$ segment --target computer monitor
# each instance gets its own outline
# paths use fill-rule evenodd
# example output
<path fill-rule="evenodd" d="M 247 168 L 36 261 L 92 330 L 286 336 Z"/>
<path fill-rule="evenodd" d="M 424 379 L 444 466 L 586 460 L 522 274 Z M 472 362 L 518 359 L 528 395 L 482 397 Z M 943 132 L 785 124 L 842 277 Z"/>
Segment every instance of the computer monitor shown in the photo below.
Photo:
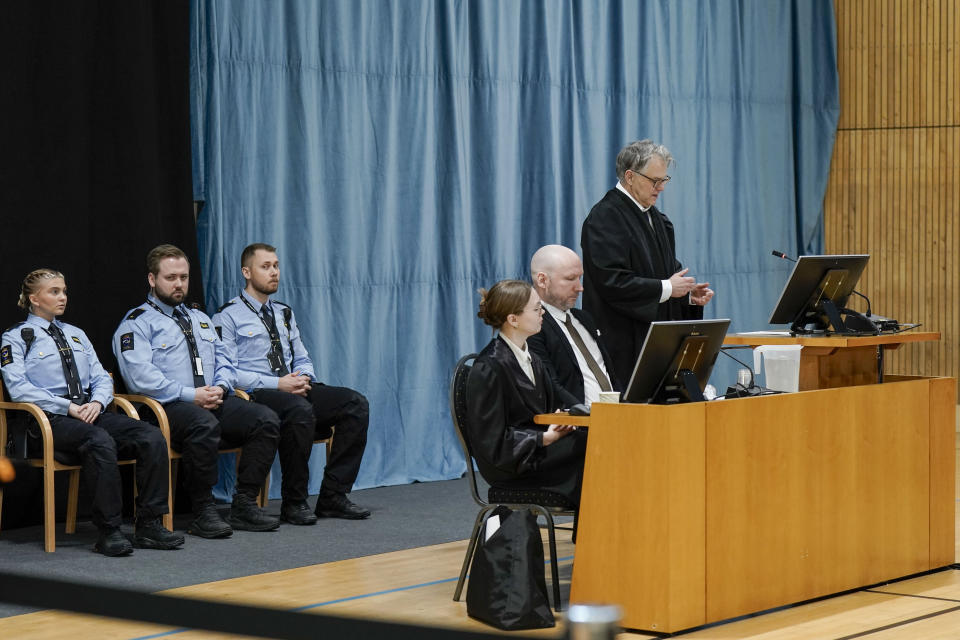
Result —
<path fill-rule="evenodd" d="M 853 291 L 869 259 L 870 255 L 815 255 L 800 257 L 794 265 L 793 269 L 769 320 L 771 324 L 790 324 L 791 333 L 800 335 L 833 333 L 840 334 L 876 333 L 876 327 L 860 313 L 846 309 L 846 302 Z"/>
<path fill-rule="evenodd" d="M 708 380 L 730 323 L 728 319 L 652 322 L 638 357 L 624 397 L 626 402 L 639 403 L 668 404 L 704 400 L 702 392 Z"/>

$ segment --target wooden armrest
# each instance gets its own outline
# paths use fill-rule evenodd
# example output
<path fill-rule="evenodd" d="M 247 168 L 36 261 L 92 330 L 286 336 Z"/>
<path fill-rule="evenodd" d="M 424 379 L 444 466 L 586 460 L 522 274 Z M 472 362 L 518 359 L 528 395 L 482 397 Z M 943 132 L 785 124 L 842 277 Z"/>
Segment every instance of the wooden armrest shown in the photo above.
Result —
<path fill-rule="evenodd" d="M 119 397 L 114 397 L 111 407 L 124 413 L 131 418 L 139 420 L 139 414 L 131 402 L 125 398 Z"/>
<path fill-rule="evenodd" d="M 133 403 L 138 403 L 143 405 L 155 415 L 158 425 L 164 437 L 169 445 L 170 439 L 170 430 L 169 421 L 161 403 L 153 398 L 144 395 L 134 394 L 116 394 L 114 400 L 119 399 Z"/>
<path fill-rule="evenodd" d="M 572 416 L 566 412 L 556 413 L 540 414 L 534 415 L 534 424 L 547 425 L 552 424 L 582 426 L 588 427 L 590 424 L 590 416 Z"/>
<path fill-rule="evenodd" d="M 248 393 L 241 389 L 234 389 L 234 392 L 237 397 L 247 401 L 250 401 L 250 397 Z"/>
<path fill-rule="evenodd" d="M 54 459 L 53 455 L 54 451 L 51 425 L 45 413 L 36 405 L 32 403 L 20 402 L 10 402 L 0 401 L 0 410 L 10 410 L 23 411 L 29 413 L 35 420 L 38 424 L 42 441 L 42 455 L 45 465 L 49 465 L 53 469 Z"/>

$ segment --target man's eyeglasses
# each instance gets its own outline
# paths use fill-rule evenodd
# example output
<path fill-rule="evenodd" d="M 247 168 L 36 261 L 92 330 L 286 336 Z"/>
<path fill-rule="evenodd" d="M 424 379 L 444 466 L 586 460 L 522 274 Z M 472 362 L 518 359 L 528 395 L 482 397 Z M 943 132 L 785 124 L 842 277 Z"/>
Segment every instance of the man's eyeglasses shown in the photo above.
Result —
<path fill-rule="evenodd" d="M 645 178 L 651 182 L 654 188 L 658 188 L 671 180 L 671 177 L 668 175 L 661 178 L 652 178 L 646 175 L 634 170 L 630 169 L 631 172 L 637 175 L 639 175 Z"/>

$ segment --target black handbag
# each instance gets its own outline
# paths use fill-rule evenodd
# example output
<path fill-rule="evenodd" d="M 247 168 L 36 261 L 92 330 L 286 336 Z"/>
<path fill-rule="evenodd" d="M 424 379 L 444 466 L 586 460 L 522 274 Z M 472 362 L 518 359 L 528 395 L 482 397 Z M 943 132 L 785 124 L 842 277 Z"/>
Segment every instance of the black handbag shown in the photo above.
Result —
<path fill-rule="evenodd" d="M 501 506 L 491 513 L 500 517 L 500 527 L 487 539 L 479 542 L 472 562 L 466 597 L 468 616 L 503 630 L 519 630 L 554 627 L 555 619 L 549 603 L 544 572 L 544 551 L 536 516 L 529 510 L 514 511 Z"/>

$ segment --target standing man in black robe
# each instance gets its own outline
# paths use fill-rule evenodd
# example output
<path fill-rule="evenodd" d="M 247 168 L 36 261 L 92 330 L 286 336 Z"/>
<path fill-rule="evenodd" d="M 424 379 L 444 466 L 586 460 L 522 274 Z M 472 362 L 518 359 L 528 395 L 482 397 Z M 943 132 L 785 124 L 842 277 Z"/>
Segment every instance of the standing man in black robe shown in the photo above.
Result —
<path fill-rule="evenodd" d="M 707 283 L 698 283 L 676 258 L 673 224 L 654 206 L 670 177 L 666 172 L 673 159 L 667 147 L 645 139 L 628 144 L 618 154 L 616 164 L 618 183 L 592 209 L 582 226 L 581 243 L 584 267 L 583 308 L 594 317 L 611 353 L 615 375 L 622 381 L 630 381 L 633 367 L 651 322 L 667 320 L 699 319 L 703 317 L 703 307 L 715 295 Z"/>

